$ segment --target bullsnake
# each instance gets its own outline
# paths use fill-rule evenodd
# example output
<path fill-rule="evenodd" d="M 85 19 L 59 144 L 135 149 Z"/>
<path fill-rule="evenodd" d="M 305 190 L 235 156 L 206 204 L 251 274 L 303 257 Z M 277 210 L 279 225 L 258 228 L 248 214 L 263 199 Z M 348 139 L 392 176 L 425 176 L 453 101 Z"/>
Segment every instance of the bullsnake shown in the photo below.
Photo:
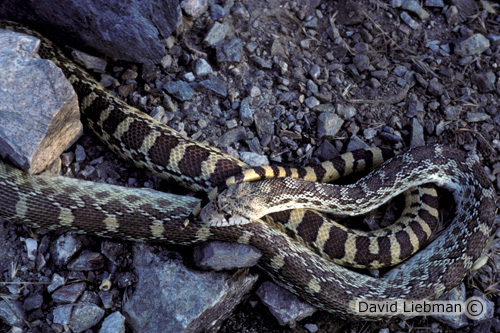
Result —
<path fill-rule="evenodd" d="M 460 155 L 448 156 L 449 150 L 438 147 L 426 147 L 419 150 L 412 150 L 390 161 L 408 161 L 423 154 L 430 161 L 445 154 L 448 165 L 458 178 L 461 191 L 468 199 L 459 201 L 459 215 L 464 218 L 451 224 L 432 244 L 402 264 L 399 273 L 385 278 L 373 278 L 336 265 L 312 252 L 308 247 L 288 237 L 278 228 L 272 228 L 261 220 L 242 226 L 214 227 L 194 221 L 186 225 L 186 219 L 200 203 L 198 199 L 142 190 L 132 190 L 109 185 L 90 185 L 86 182 L 58 177 L 28 176 L 8 165 L 0 164 L 0 216 L 17 223 L 51 229 L 61 229 L 127 239 L 188 245 L 207 240 L 221 240 L 252 244 L 264 253 L 259 264 L 276 282 L 320 308 L 333 312 L 356 315 L 356 303 L 361 300 L 422 299 L 434 299 L 458 284 L 481 253 L 491 230 L 495 194 L 491 184 L 477 161 Z M 222 184 L 231 176 L 242 173 L 246 165 L 240 161 L 215 149 L 198 143 L 182 136 L 167 126 L 159 123 L 106 92 L 91 76 L 68 60 L 52 43 L 37 33 L 13 23 L 3 23 L 1 27 L 30 34 L 41 40 L 40 55 L 53 61 L 60 67 L 78 92 L 81 110 L 89 128 L 116 153 L 142 167 L 147 167 L 158 176 L 172 178 L 195 191 L 210 191 L 214 184 Z M 389 179 L 402 175 L 400 171 L 390 175 Z M 380 188 L 393 189 L 381 182 Z M 437 181 L 428 174 L 430 182 Z M 415 163 L 409 163 L 408 167 L 416 167 Z M 389 169 L 392 162 L 384 166 Z"/>

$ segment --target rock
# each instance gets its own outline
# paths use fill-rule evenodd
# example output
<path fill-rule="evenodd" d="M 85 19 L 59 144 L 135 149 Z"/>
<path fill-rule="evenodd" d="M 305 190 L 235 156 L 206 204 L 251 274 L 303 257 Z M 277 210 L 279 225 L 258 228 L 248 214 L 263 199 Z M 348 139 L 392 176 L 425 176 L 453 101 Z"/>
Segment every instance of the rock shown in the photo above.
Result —
<path fill-rule="evenodd" d="M 444 86 L 439 82 L 438 78 L 434 78 L 429 81 L 428 91 L 433 95 L 438 97 L 442 95 L 444 91 Z"/>
<path fill-rule="evenodd" d="M 318 136 L 321 138 L 327 137 L 332 139 L 337 134 L 344 122 L 338 115 L 332 112 L 322 112 L 319 116 L 317 126 Z"/>
<path fill-rule="evenodd" d="M 432 317 L 445 324 L 455 329 L 463 327 L 467 325 L 467 318 L 464 313 L 460 314 L 454 315 L 449 314 L 443 315 L 432 315 Z M 462 282 L 460 285 L 453 289 L 445 295 L 438 300 L 443 301 L 453 301 L 457 302 L 459 301 L 463 302 L 465 299 L 465 287 Z"/>
<path fill-rule="evenodd" d="M 0 319 L 6 324 L 12 326 L 23 326 L 26 320 L 26 316 L 24 311 L 20 302 L 14 299 L 9 299 L 7 300 L 0 300 Z"/>
<path fill-rule="evenodd" d="M 92 252 L 93 251 L 84 250 L 75 260 L 68 264 L 68 269 L 72 270 L 81 271 L 85 271 L 96 270 L 101 269 L 104 265 L 104 259 L 100 253 Z"/>
<path fill-rule="evenodd" d="M 232 15 L 238 19 L 247 20 L 250 18 L 250 14 L 242 2 L 236 2 L 231 9 L 231 11 Z"/>
<path fill-rule="evenodd" d="M 437 7 L 441 8 L 444 7 L 444 1 L 442 0 L 425 0 L 424 6 L 425 5 L 427 7 Z"/>
<path fill-rule="evenodd" d="M 467 299 L 467 304 L 476 304 L 477 311 L 472 311 L 469 313 L 470 319 L 474 320 L 475 324 L 492 319 L 495 313 L 495 303 L 489 300 L 483 293 L 478 290 L 474 290 L 471 298 Z M 474 309 L 474 307 L 468 307 L 468 309 Z"/>
<path fill-rule="evenodd" d="M 455 23 L 457 19 L 458 14 L 458 10 L 456 6 L 450 6 L 445 12 L 445 16 L 448 24 L 451 25 Z"/>
<path fill-rule="evenodd" d="M 199 77 L 208 75 L 213 73 L 213 70 L 209 63 L 204 59 L 202 57 L 195 62 L 195 67 L 194 72 L 195 70 L 195 75 Z"/>
<path fill-rule="evenodd" d="M 228 317 L 257 280 L 256 275 L 222 273 L 214 272 L 202 272 L 186 268 L 182 264 L 182 260 L 174 259 L 175 255 L 163 248 L 148 247 L 142 244 L 135 244 L 133 247 L 134 257 L 133 267 L 137 273 L 137 281 L 135 289 L 123 307 L 123 314 L 128 318 L 127 322 L 134 331 L 149 332 L 160 330 L 167 332 L 189 331 L 194 332 L 211 330 L 216 331 L 223 321 Z"/>
<path fill-rule="evenodd" d="M 126 329 L 125 323 L 126 319 L 120 312 L 116 311 L 111 314 L 105 318 L 99 331 L 99 333 L 125 333 Z"/>
<path fill-rule="evenodd" d="M 455 46 L 455 54 L 463 57 L 468 56 L 478 55 L 484 52 L 490 47 L 490 43 L 488 39 L 481 34 L 475 34 L 462 41 Z"/>
<path fill-rule="evenodd" d="M 319 94 L 319 90 L 318 86 L 314 81 L 310 80 L 308 80 L 306 84 L 308 90 L 314 95 L 315 95 Z"/>
<path fill-rule="evenodd" d="M 226 13 L 224 8 L 217 4 L 215 4 L 210 7 L 210 15 L 212 20 L 216 21 L 224 17 Z"/>
<path fill-rule="evenodd" d="M 103 59 L 98 57 L 93 56 L 78 50 L 73 50 L 72 52 L 73 60 L 77 63 L 83 66 L 84 68 L 92 70 L 103 73 L 106 69 L 107 64 L 106 60 Z"/>
<path fill-rule="evenodd" d="M 317 325 L 315 324 L 305 324 L 304 327 L 306 329 L 310 332 L 313 333 L 318 332 L 318 330 L 319 330 Z"/>
<path fill-rule="evenodd" d="M 33 261 L 36 259 L 37 251 L 37 242 L 35 239 L 31 238 L 28 238 L 24 240 L 26 248 L 27 255 L 28 259 Z"/>
<path fill-rule="evenodd" d="M 466 119 L 467 122 L 478 122 L 485 121 L 491 119 L 491 116 L 485 113 L 479 112 L 467 112 Z"/>
<path fill-rule="evenodd" d="M 230 145 L 243 140 L 246 139 L 246 132 L 244 128 L 242 127 L 237 127 L 226 132 L 218 141 L 218 146 L 221 147 L 227 147 Z"/>
<path fill-rule="evenodd" d="M 209 4 L 207 0 L 182 0 L 180 4 L 181 7 L 186 14 L 188 16 L 192 18 L 192 19 L 196 19 L 197 18 L 207 11 Z"/>
<path fill-rule="evenodd" d="M 23 306 L 24 310 L 29 311 L 36 309 L 41 307 L 44 301 L 42 294 L 34 294 L 34 295 L 27 297 L 24 301 Z"/>
<path fill-rule="evenodd" d="M 168 81 L 163 85 L 163 89 L 164 89 L 172 96 L 182 102 L 192 100 L 193 97 L 195 92 L 194 91 L 188 83 L 184 81 Z"/>
<path fill-rule="evenodd" d="M 412 118 L 411 128 L 411 132 L 410 147 L 414 147 L 423 146 L 425 145 L 424 133 L 423 132 L 423 127 L 416 118 Z"/>
<path fill-rule="evenodd" d="M 283 289 L 271 282 L 265 281 L 259 288 L 256 293 L 282 326 L 287 325 L 294 328 L 296 322 L 312 315 L 317 309 L 302 301 L 295 295 Z"/>
<path fill-rule="evenodd" d="M 487 71 L 489 72 L 482 72 L 474 74 L 472 77 L 473 82 L 478 86 L 479 90 L 483 93 L 487 93 L 492 91 L 495 90 L 495 84 L 496 78 L 495 74 L 491 71 Z"/>
<path fill-rule="evenodd" d="M 383 130 L 380 134 L 380 137 L 385 141 L 392 144 L 395 144 L 402 141 L 402 140 L 401 136 L 395 133 L 388 132 L 384 131 Z"/>
<path fill-rule="evenodd" d="M 414 20 L 411 17 L 407 12 L 401 12 L 400 16 L 403 21 L 414 30 L 418 29 L 420 27 L 419 23 L 418 23 Z"/>
<path fill-rule="evenodd" d="M 411 94 L 408 99 L 408 109 L 406 115 L 411 118 L 416 116 L 418 112 L 423 112 L 424 110 L 424 106 L 422 102 L 413 94 Z"/>
<path fill-rule="evenodd" d="M 45 29 L 48 36 L 56 36 L 61 43 L 80 47 L 84 45 L 105 54 L 110 57 L 140 63 L 159 63 L 165 54 L 165 48 L 161 40 L 170 36 L 181 21 L 181 12 L 177 0 L 162 0 L 128 1 L 125 7 L 120 0 L 103 1 L 85 0 L 71 0 L 63 2 L 56 2 L 48 0 L 27 3 L 21 0 L 5 0 L 0 8 L 0 18 L 7 18 L 20 22 L 31 22 Z"/>
<path fill-rule="evenodd" d="M 52 243 L 50 250 L 52 260 L 56 265 L 61 266 L 67 264 L 73 255 L 78 251 L 79 251 L 82 245 L 80 241 L 74 235 L 70 233 L 66 233 L 59 237 L 56 241 Z"/>
<path fill-rule="evenodd" d="M 330 160 L 334 158 L 339 155 L 338 151 L 335 148 L 328 140 L 324 140 L 317 150 L 315 151 L 314 156 L 316 156 L 322 161 Z"/>
<path fill-rule="evenodd" d="M 84 161 L 86 159 L 86 155 L 85 150 L 82 145 L 77 144 L 75 150 L 75 156 L 76 162 L 80 163 Z"/>
<path fill-rule="evenodd" d="M 356 135 L 352 135 L 348 144 L 347 149 L 348 152 L 353 151 L 359 149 L 365 148 L 369 148 L 369 145 L 367 144 L 357 136 Z"/>
<path fill-rule="evenodd" d="M 201 268 L 218 271 L 225 270 L 231 270 L 239 268 L 250 267 L 256 265 L 261 256 L 261 252 L 252 246 L 241 244 L 222 242 L 217 242 L 206 242 L 194 248 L 193 253 L 193 260 L 196 265 Z M 266 165 L 270 164 L 268 161 Z"/>
<path fill-rule="evenodd" d="M 59 303 L 75 303 L 82 294 L 86 288 L 86 284 L 82 282 L 80 283 L 75 283 L 66 285 L 61 287 L 52 293 L 52 298 L 54 302 Z"/>
<path fill-rule="evenodd" d="M 47 288 L 47 290 L 50 294 L 52 292 L 63 285 L 64 285 L 65 281 L 63 277 L 56 273 L 52 276 L 52 280 L 51 282 Z"/>
<path fill-rule="evenodd" d="M 304 102 L 306 106 L 310 109 L 312 109 L 320 104 L 320 102 L 313 96 L 306 98 Z"/>
<path fill-rule="evenodd" d="M 224 39 L 230 28 L 227 24 L 223 24 L 218 22 L 214 22 L 213 26 L 211 28 L 208 32 L 203 41 L 208 46 L 215 46 L 224 40 Z"/>
<path fill-rule="evenodd" d="M 89 303 L 79 303 L 81 304 L 76 304 L 73 308 L 70 319 L 68 325 L 70 329 L 74 332 L 82 332 L 98 324 L 105 315 L 105 311 L 96 305 Z"/>
<path fill-rule="evenodd" d="M 264 135 L 274 135 L 274 123 L 272 115 L 268 112 L 259 109 L 255 111 L 254 115 L 254 119 L 258 134 L 261 138 Z"/>
<path fill-rule="evenodd" d="M 370 67 L 370 60 L 368 56 L 364 54 L 356 54 L 354 57 L 353 62 L 357 69 L 361 72 L 365 71 L 366 70 Z"/>
<path fill-rule="evenodd" d="M 272 61 L 268 59 L 267 60 L 262 58 L 258 56 L 252 56 L 250 59 L 256 64 L 258 68 L 265 69 L 272 69 Z"/>
<path fill-rule="evenodd" d="M 250 126 L 253 122 L 253 120 L 254 110 L 250 108 L 250 103 L 251 99 L 248 97 L 242 100 L 240 105 L 239 112 L 239 116 L 243 126 Z"/>
<path fill-rule="evenodd" d="M 232 129 L 238 126 L 238 123 L 236 119 L 231 119 L 226 122 L 226 125 L 228 129 Z"/>
<path fill-rule="evenodd" d="M 196 85 L 196 90 L 210 93 L 213 93 L 219 96 L 224 98 L 227 97 L 227 83 L 222 79 L 218 77 L 211 77 L 206 80 L 200 82 L 198 83 L 200 84 Z"/>
<path fill-rule="evenodd" d="M 372 140 L 377 134 L 377 130 L 373 128 L 368 128 L 363 130 L 363 135 L 366 140 Z"/>
<path fill-rule="evenodd" d="M 44 170 L 73 142 L 82 134 L 77 96 L 72 87 L 60 69 L 48 60 L 37 58 L 37 48 L 40 41 L 33 37 L 4 30 L 0 30 L 0 43 L 2 47 L 0 55 L 0 156 L 10 160 L 20 168 L 30 173 L 39 173 Z"/>
<path fill-rule="evenodd" d="M 66 325 L 68 324 L 70 320 L 71 314 L 73 308 L 73 304 L 68 304 L 66 305 L 62 305 L 54 307 L 53 312 L 52 310 L 53 322 L 56 324 Z"/>
<path fill-rule="evenodd" d="M 350 119 L 356 116 L 357 112 L 356 108 L 350 105 L 341 104 L 337 104 L 336 108 L 337 110 L 338 115 L 342 117 L 344 119 Z"/>
<path fill-rule="evenodd" d="M 401 8 L 408 11 L 412 12 L 418 16 L 421 20 L 425 20 L 429 17 L 429 13 L 421 7 L 421 6 L 418 1 L 412 0 L 405 0 L 407 1 L 402 1 L 402 5 Z"/>
<path fill-rule="evenodd" d="M 224 62 L 235 63 L 239 63 L 241 60 L 241 55 L 243 46 L 242 42 L 240 38 L 233 38 L 218 44 L 216 48 L 217 57 L 217 61 L 220 63 Z"/>
<path fill-rule="evenodd" d="M 241 152 L 240 155 L 240 159 L 251 166 L 260 166 L 269 165 L 269 161 L 266 155 L 263 155 L 252 152 Z"/>

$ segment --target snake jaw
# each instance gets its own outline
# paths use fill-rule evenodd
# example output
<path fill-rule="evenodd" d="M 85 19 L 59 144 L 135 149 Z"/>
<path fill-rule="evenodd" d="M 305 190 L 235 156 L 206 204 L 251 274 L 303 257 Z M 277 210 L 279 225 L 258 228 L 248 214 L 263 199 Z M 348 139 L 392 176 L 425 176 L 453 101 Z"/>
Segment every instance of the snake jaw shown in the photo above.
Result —
<path fill-rule="evenodd" d="M 200 212 L 200 217 L 204 223 L 210 226 L 215 226 L 219 227 L 224 226 L 234 226 L 247 224 L 254 221 L 237 213 L 239 210 L 240 201 L 230 196 L 231 200 L 226 197 L 228 190 L 222 192 L 219 196 L 209 202 Z"/>

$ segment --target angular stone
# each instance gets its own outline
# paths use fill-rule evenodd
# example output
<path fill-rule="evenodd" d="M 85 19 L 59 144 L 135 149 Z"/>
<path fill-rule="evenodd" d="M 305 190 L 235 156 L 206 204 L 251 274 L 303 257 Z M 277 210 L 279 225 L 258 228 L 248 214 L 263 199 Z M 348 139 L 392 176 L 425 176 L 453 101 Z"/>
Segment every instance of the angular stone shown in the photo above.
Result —
<path fill-rule="evenodd" d="M 82 134 L 77 96 L 72 87 L 60 69 L 48 60 L 37 58 L 36 53 L 39 42 L 36 38 L 0 29 L 0 44 L 2 48 L 0 52 L 0 156 L 10 160 L 20 168 L 30 173 L 38 173 L 44 170 L 73 142 Z"/>
<path fill-rule="evenodd" d="M 99 331 L 99 333 L 125 333 L 125 321 L 126 319 L 120 312 L 116 311 L 111 314 L 107 317 L 105 318 Z"/>
<path fill-rule="evenodd" d="M 258 166 L 269 165 L 269 161 L 266 155 L 260 154 L 253 152 L 241 152 L 240 155 L 240 159 L 251 166 Z"/>
<path fill-rule="evenodd" d="M 105 315 L 105 311 L 98 306 L 94 304 L 88 303 L 82 303 L 74 306 L 68 325 L 73 332 L 82 332 L 98 324 Z"/>
<path fill-rule="evenodd" d="M 252 246 L 241 244 L 222 242 L 206 242 L 194 248 L 193 255 L 193 260 L 197 266 L 205 269 L 209 269 L 217 271 L 226 270 L 231 270 L 239 268 L 250 267 L 256 265 L 261 256 L 261 252 Z"/>
<path fill-rule="evenodd" d="M 241 119 L 243 126 L 248 126 L 252 124 L 253 122 L 253 118 L 254 110 L 250 108 L 250 104 L 251 100 L 249 97 L 242 99 L 239 110 L 240 121 Z"/>
<path fill-rule="evenodd" d="M 222 62 L 239 63 L 241 60 L 241 56 L 242 52 L 243 44 L 240 38 L 232 38 L 221 43 L 217 45 L 216 50 L 217 56 L 217 60 L 220 64 Z"/>
<path fill-rule="evenodd" d="M 423 132 L 423 127 L 416 118 L 412 118 L 411 131 L 411 137 L 410 146 L 412 147 L 416 147 L 425 145 L 424 133 Z"/>
<path fill-rule="evenodd" d="M 321 138 L 326 137 L 333 138 L 337 133 L 340 129 L 344 122 L 338 115 L 332 112 L 322 112 L 319 116 L 317 126 L 318 136 Z"/>
<path fill-rule="evenodd" d="M 120 0 L 99 1 L 89 0 L 74 0 L 62 1 L 43 0 L 32 2 L 27 2 L 23 0 L 5 0 L 0 7 L 0 17 L 21 22 L 33 21 L 36 17 L 36 23 L 47 31 L 47 37 L 55 37 L 62 45 L 68 44 L 78 48 L 85 45 L 111 57 L 138 63 L 160 63 L 166 52 L 163 40 L 171 35 L 181 21 L 182 15 L 178 0 L 155 0 L 127 1 L 126 5 Z"/>
<path fill-rule="evenodd" d="M 26 316 L 21 304 L 19 301 L 12 299 L 8 300 L 0 300 L 0 320 L 6 324 L 12 326 L 23 326 L 26 320 Z"/>
<path fill-rule="evenodd" d="M 194 91 L 188 83 L 184 81 L 167 81 L 163 86 L 164 89 L 172 96 L 180 101 L 188 101 L 192 99 L 194 95 Z"/>
<path fill-rule="evenodd" d="M 135 289 L 123 307 L 123 314 L 128 318 L 127 322 L 135 332 L 150 332 L 157 331 L 159 327 L 165 332 L 173 332 L 188 331 L 195 332 L 211 330 L 215 331 L 228 316 L 246 293 L 250 290 L 257 279 L 256 275 L 222 273 L 214 272 L 203 272 L 187 268 L 182 265 L 182 260 L 175 259 L 175 254 L 163 248 L 148 247 L 142 244 L 135 244 L 134 249 L 134 260 L 133 265 L 138 277 Z"/>
<path fill-rule="evenodd" d="M 302 301 L 296 296 L 288 291 L 283 289 L 271 282 L 265 281 L 257 291 L 257 294 L 264 304 L 265 304 L 281 325 L 295 326 L 295 322 L 311 316 L 317 309 Z"/>
<path fill-rule="evenodd" d="M 180 4 L 181 7 L 186 14 L 188 16 L 194 19 L 197 18 L 207 11 L 209 4 L 207 0 L 182 0 Z"/>
<path fill-rule="evenodd" d="M 495 74 L 491 71 L 487 71 L 489 72 L 482 72 L 474 74 L 472 77 L 473 82 L 478 86 L 480 92 L 485 93 L 495 90 L 495 84 L 496 78 Z"/>
<path fill-rule="evenodd" d="M 216 94 L 217 95 L 225 98 L 227 95 L 227 83 L 222 79 L 218 77 L 210 77 L 209 79 L 199 82 L 199 83 L 196 87 L 197 90 L 203 91 Z"/>
<path fill-rule="evenodd" d="M 213 71 L 212 67 L 210 65 L 205 59 L 201 58 L 196 61 L 194 71 L 196 76 L 203 76 L 211 74 Z"/>
<path fill-rule="evenodd" d="M 456 45 L 455 50 L 455 54 L 462 56 L 467 56 L 478 55 L 482 53 L 487 50 L 490 46 L 490 42 L 486 37 L 481 34 L 474 34 Z"/>
<path fill-rule="evenodd" d="M 67 233 L 60 236 L 56 241 L 52 243 L 50 250 L 52 260 L 55 264 L 59 266 L 67 264 L 73 255 L 80 249 L 82 245 L 78 238 L 74 235 L 70 233 Z"/>
<path fill-rule="evenodd" d="M 58 289 L 52 293 L 52 299 L 57 303 L 74 303 L 81 295 L 86 288 L 86 284 L 82 282 L 83 283 L 77 283 L 69 284 Z"/>
<path fill-rule="evenodd" d="M 255 111 L 254 118 L 255 123 L 259 136 L 261 137 L 264 135 L 274 135 L 274 123 L 272 115 L 268 112 L 259 109 Z"/>
<path fill-rule="evenodd" d="M 99 253 L 93 252 L 88 250 L 84 250 L 77 258 L 68 265 L 68 269 L 78 271 L 83 271 L 96 270 L 101 269 L 104 265 L 104 260 L 103 256 Z"/>
<path fill-rule="evenodd" d="M 84 68 L 94 70 L 100 72 L 104 72 L 106 68 L 107 64 L 106 60 L 103 59 L 98 57 L 93 56 L 78 50 L 73 50 L 72 52 L 73 60 L 83 66 Z"/>
<path fill-rule="evenodd" d="M 223 24 L 218 22 L 214 22 L 214 24 L 208 32 L 203 41 L 209 46 L 215 46 L 218 44 L 223 41 L 230 28 L 227 24 Z"/>

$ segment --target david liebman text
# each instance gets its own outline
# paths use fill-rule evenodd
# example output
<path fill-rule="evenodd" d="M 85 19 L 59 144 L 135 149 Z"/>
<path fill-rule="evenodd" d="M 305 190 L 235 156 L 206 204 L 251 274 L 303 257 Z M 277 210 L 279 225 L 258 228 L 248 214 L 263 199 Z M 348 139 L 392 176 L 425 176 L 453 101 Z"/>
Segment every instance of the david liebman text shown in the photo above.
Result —
<path fill-rule="evenodd" d="M 425 300 L 421 301 L 397 300 L 392 301 L 387 301 L 383 302 L 373 301 L 357 301 L 357 312 L 362 315 L 376 316 L 393 315 L 404 315 L 408 316 L 423 315 L 446 314 L 450 315 L 463 313 L 465 310 L 463 302 L 441 301 L 429 301 Z"/>

